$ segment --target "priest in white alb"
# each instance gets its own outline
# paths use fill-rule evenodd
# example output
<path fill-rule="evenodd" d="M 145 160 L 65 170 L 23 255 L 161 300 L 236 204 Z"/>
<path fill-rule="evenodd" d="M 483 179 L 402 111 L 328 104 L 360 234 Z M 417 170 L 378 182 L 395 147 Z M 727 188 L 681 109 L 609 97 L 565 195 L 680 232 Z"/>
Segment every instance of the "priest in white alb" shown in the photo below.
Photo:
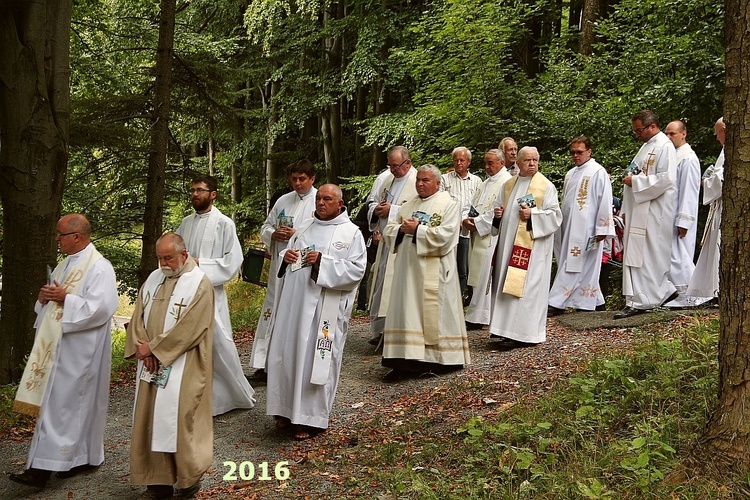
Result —
<path fill-rule="evenodd" d="M 546 319 L 554 237 L 562 221 L 557 192 L 553 184 L 539 172 L 539 154 L 536 147 L 522 147 L 518 154 L 519 174 L 505 182 L 495 203 L 493 225 L 499 233 L 496 248 L 493 282 L 493 303 L 489 331 L 491 336 L 501 338 L 504 347 L 511 348 L 541 343 L 546 340 Z"/>
<path fill-rule="evenodd" d="M 183 237 L 189 253 L 214 286 L 214 302 L 216 311 L 214 316 L 213 377 L 213 393 L 212 414 L 216 416 L 238 408 L 252 408 L 255 402 L 254 391 L 243 374 L 242 366 L 234 340 L 231 324 L 228 301 L 224 285 L 228 281 L 235 278 L 243 260 L 242 248 L 238 239 L 234 222 L 213 205 L 218 193 L 218 182 L 213 176 L 201 175 L 193 179 L 191 186 L 191 203 L 196 212 L 184 218 L 176 233 Z"/>
<path fill-rule="evenodd" d="M 368 206 L 368 218 L 373 236 L 373 240 L 378 246 L 375 263 L 370 277 L 369 302 L 371 333 L 369 343 L 376 346 L 381 343 L 385 321 L 385 317 L 380 314 L 382 297 L 385 292 L 383 288 L 388 260 L 388 250 L 381 245 L 382 235 L 388 223 L 395 219 L 402 204 L 418 195 L 415 189 L 416 169 L 413 168 L 410 154 L 407 148 L 400 146 L 395 146 L 388 153 L 388 169 L 380 174 L 374 182 L 366 202 Z"/>
<path fill-rule="evenodd" d="M 672 236 L 676 203 L 676 174 L 677 160 L 674 145 L 659 128 L 658 117 L 651 110 L 642 110 L 634 115 L 631 124 L 634 136 L 644 143 L 625 171 L 623 181 L 623 203 L 621 213 L 624 221 L 623 282 L 622 290 L 626 300 L 626 308 L 614 315 L 615 320 L 643 313 L 677 298 L 678 294 L 669 277 L 671 258 Z"/>
<path fill-rule="evenodd" d="M 719 296 L 719 264 L 721 236 L 720 231 L 722 208 L 722 200 L 723 174 L 725 160 L 723 147 L 725 140 L 725 125 L 722 118 L 718 118 L 714 128 L 717 139 L 722 145 L 722 150 L 714 166 L 709 167 L 703 175 L 703 205 L 710 205 L 709 212 L 701 242 L 701 251 L 687 293 L 690 305 L 698 305 Z"/>
<path fill-rule="evenodd" d="M 359 282 L 363 278 L 367 263 L 365 242 L 359 229 L 350 221 L 339 187 L 332 184 L 326 184 L 317 189 L 315 215 L 299 227 L 281 256 L 282 262 L 279 271 L 278 294 L 270 322 L 267 373 L 267 414 L 275 417 L 277 429 L 293 429 L 295 439 L 306 439 L 326 429 L 338 385 L 349 320 Z"/>
<path fill-rule="evenodd" d="M 460 208 L 447 192 L 440 191 L 440 170 L 431 165 L 423 165 L 418 169 L 415 186 L 418 196 L 402 204 L 396 218 L 386 226 L 381 245 L 389 254 L 384 291 L 380 313 L 385 318 L 382 365 L 391 369 L 382 379 L 387 382 L 395 382 L 411 375 L 425 374 L 430 376 L 459 369 L 470 363 L 468 340 L 465 327 L 455 253 L 460 225 Z"/>
<path fill-rule="evenodd" d="M 678 308 L 694 305 L 689 301 L 686 293 L 695 268 L 694 259 L 696 240 L 696 234 L 701 173 L 700 161 L 690 145 L 686 142 L 687 130 L 685 124 L 678 120 L 669 123 L 665 129 L 666 134 L 675 147 L 677 159 L 676 180 L 677 201 L 672 236 L 671 259 L 669 279 L 676 288 L 679 296 L 666 304 L 667 307 Z"/>
<path fill-rule="evenodd" d="M 175 492 L 179 498 L 193 498 L 200 488 L 200 480 L 213 461 L 212 377 L 214 310 L 214 289 L 208 277 L 188 254 L 183 239 L 175 233 L 166 233 L 157 241 L 156 252 L 160 267 L 150 274 L 138 293 L 132 318 L 128 326 L 124 357 L 137 359 L 136 386 L 130 454 L 130 483 L 148 486 L 142 497 L 152 499 L 171 498 Z"/>
<path fill-rule="evenodd" d="M 504 166 L 505 156 L 503 151 L 499 149 L 491 149 L 485 155 L 484 160 L 485 170 L 487 177 L 478 188 L 469 206 L 463 207 L 462 214 L 462 228 L 470 232 L 469 265 L 468 284 L 473 290 L 470 303 L 465 316 L 467 329 L 477 329 L 489 324 L 491 305 L 491 268 L 497 236 L 492 234 L 493 206 L 496 199 L 504 182 L 512 177 Z"/>
<path fill-rule="evenodd" d="M 561 314 L 567 307 L 588 311 L 604 308 L 605 300 L 599 285 L 603 248 L 602 241 L 615 235 L 612 213 L 612 191 L 609 176 L 605 169 L 592 157 L 591 142 L 587 136 L 578 136 L 570 142 L 570 149 L 574 165 L 567 173 L 564 183 L 562 205 L 563 222 L 556 235 L 559 240 L 559 249 L 557 253 L 557 273 L 549 295 L 549 316 Z"/>
<path fill-rule="evenodd" d="M 281 263 L 279 255 L 285 249 L 298 228 L 306 221 L 314 217 L 316 190 L 314 186 L 315 178 L 315 168 L 309 160 L 303 159 L 288 166 L 286 175 L 294 191 L 282 195 L 271 209 L 261 228 L 261 238 L 270 256 L 270 265 L 266 293 L 259 320 L 255 333 L 251 354 L 250 364 L 256 371 L 253 378 L 262 381 L 267 377 L 265 370 L 268 345 L 267 333 L 277 294 L 277 273 Z"/>
<path fill-rule="evenodd" d="M 111 319 L 118 305 L 115 274 L 111 264 L 99 253 L 90 241 L 91 227 L 84 215 L 70 213 L 58 221 L 56 238 L 60 253 L 68 255 L 50 274 L 49 283 L 41 287 L 35 307 L 37 315 L 35 341 L 23 374 L 14 403 L 14 410 L 37 417 L 25 470 L 22 474 L 10 474 L 10 480 L 43 489 L 53 470 L 58 478 L 67 478 L 101 465 L 104 459 L 104 430 L 108 406 L 111 357 Z"/>

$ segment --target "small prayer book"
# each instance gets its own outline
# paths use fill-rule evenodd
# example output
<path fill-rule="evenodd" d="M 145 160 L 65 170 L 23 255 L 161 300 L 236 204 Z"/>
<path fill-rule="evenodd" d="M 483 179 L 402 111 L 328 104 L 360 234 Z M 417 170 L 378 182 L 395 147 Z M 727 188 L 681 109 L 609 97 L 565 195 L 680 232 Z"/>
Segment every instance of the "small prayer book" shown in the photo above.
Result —
<path fill-rule="evenodd" d="M 148 371 L 144 367 L 141 372 L 140 379 L 149 383 L 156 385 L 160 388 L 164 388 L 167 384 L 172 367 L 171 365 L 165 367 L 160 362 L 158 370 L 152 373 Z"/>
<path fill-rule="evenodd" d="M 624 170 L 623 174 L 623 178 L 628 177 L 626 176 L 632 175 L 634 176 L 639 174 L 643 171 L 642 170 L 635 162 L 631 162 L 629 166 Z"/>
<path fill-rule="evenodd" d="M 598 241 L 597 240 L 597 236 L 595 235 L 589 238 L 586 245 L 585 250 L 586 251 L 588 251 L 593 250 L 598 248 L 600 242 Z"/>
<path fill-rule="evenodd" d="M 417 211 L 413 212 L 412 217 L 417 218 L 420 225 L 428 225 L 430 220 L 430 215 L 422 211 Z"/>
<path fill-rule="evenodd" d="M 305 258 L 310 252 L 315 250 L 315 245 L 311 245 L 307 247 L 300 250 L 300 254 L 298 258 L 295 262 L 291 264 L 291 269 L 293 272 L 312 265 L 305 262 Z"/>
<path fill-rule="evenodd" d="M 392 203 L 392 202 L 394 198 L 392 194 L 388 189 L 384 189 L 382 197 L 381 202 L 385 202 Z"/>
<path fill-rule="evenodd" d="M 710 165 L 705 171 L 702 176 L 702 179 L 706 179 L 712 176 L 715 170 L 715 169 L 714 165 Z"/>
<path fill-rule="evenodd" d="M 529 193 L 524 196 L 520 198 L 517 199 L 519 206 L 524 205 L 528 208 L 534 208 L 536 207 L 536 203 L 532 194 L 530 193 Z"/>
<path fill-rule="evenodd" d="M 468 213 L 468 217 L 477 217 L 480 215 L 477 209 L 472 205 L 470 205 L 470 208 Z"/>

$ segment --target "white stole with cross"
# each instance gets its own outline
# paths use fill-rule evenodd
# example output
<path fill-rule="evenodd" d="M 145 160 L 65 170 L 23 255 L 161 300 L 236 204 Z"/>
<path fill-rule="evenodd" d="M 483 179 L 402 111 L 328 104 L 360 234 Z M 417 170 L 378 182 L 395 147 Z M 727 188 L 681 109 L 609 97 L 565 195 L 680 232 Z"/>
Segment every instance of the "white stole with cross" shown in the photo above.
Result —
<path fill-rule="evenodd" d="M 585 163 L 577 167 L 570 179 L 576 178 L 577 182 L 576 193 L 574 205 L 567 212 L 572 220 L 568 227 L 572 228 L 568 238 L 569 250 L 565 260 L 565 272 L 580 273 L 583 269 L 586 253 L 588 238 L 593 235 L 588 234 L 588 226 L 590 205 L 589 188 L 590 181 L 594 174 L 600 167 L 595 160 L 591 159 Z M 563 201 L 567 201 L 566 197 L 569 179 L 565 181 Z"/>
<path fill-rule="evenodd" d="M 175 453 L 177 448 L 177 436 L 179 397 L 186 356 L 184 352 L 171 366 L 168 382 L 164 388 L 158 387 L 154 405 L 151 444 L 151 451 L 158 452 Z M 164 319 L 162 332 L 169 331 L 179 322 L 185 310 L 192 300 L 205 274 L 197 265 L 192 271 L 185 273 L 180 276 L 171 296 L 169 297 L 170 305 Z M 153 303 L 153 298 L 167 277 L 161 272 L 153 272 L 142 287 L 140 298 L 143 302 L 144 326 L 148 329 L 149 314 Z M 138 360 L 137 381 L 139 381 L 141 373 L 145 369 L 142 360 Z M 135 400 L 138 401 L 139 382 L 136 385 L 136 393 Z"/>
<path fill-rule="evenodd" d="M 34 416 L 38 416 L 52 369 L 56 359 L 57 348 L 62 334 L 62 322 L 64 305 L 51 301 L 45 307 L 29 358 L 24 370 L 15 399 L 13 409 L 19 412 Z M 69 256 L 58 265 L 52 274 L 51 278 L 59 283 L 69 294 L 75 294 L 82 283 L 86 273 L 97 261 L 104 257 L 91 245 L 89 252 L 80 258 L 80 262 L 71 263 L 75 256 Z"/>

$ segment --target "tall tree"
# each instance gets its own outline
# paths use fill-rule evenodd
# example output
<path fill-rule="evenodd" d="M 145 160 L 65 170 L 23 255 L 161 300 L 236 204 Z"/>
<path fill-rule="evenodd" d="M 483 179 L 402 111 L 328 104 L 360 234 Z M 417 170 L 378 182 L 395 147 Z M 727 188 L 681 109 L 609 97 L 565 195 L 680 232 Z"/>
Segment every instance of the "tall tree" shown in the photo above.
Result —
<path fill-rule="evenodd" d="M 175 21 L 176 0 L 160 0 L 161 10 L 159 28 L 159 38 L 156 57 L 156 79 L 152 114 L 151 146 L 149 152 L 146 194 L 146 204 L 144 217 L 143 244 L 139 273 L 139 281 L 143 284 L 157 262 L 155 249 L 156 241 L 162 235 L 165 195 L 167 154 L 169 145 L 169 117 Z"/>
<path fill-rule="evenodd" d="M 5 292 L 0 320 L 0 385 L 19 378 L 24 356 L 28 353 L 33 342 L 34 304 L 39 288 L 46 280 L 46 266 L 55 262 L 55 244 L 52 238 L 59 215 L 68 158 L 70 103 L 69 76 L 69 42 L 72 6 L 72 0 L 51 0 L 34 2 L 2 0 L 0 4 L 0 195 L 3 207 L 3 280 Z"/>
<path fill-rule="evenodd" d="M 747 71 L 747 62 L 750 58 L 750 40 L 746 35 L 750 27 L 750 0 L 725 0 L 726 83 L 724 101 L 724 120 L 727 126 L 726 132 L 721 239 L 720 281 L 722 292 L 720 296 L 719 383 L 718 405 L 709 421 L 702 440 L 706 453 L 701 450 L 701 456 L 711 456 L 713 463 L 740 469 L 743 473 L 750 470 L 750 357 L 750 293 L 746 285 L 750 276 L 750 260 L 747 253 L 750 243 L 750 221 L 746 215 L 750 210 L 750 149 L 750 76 Z"/>

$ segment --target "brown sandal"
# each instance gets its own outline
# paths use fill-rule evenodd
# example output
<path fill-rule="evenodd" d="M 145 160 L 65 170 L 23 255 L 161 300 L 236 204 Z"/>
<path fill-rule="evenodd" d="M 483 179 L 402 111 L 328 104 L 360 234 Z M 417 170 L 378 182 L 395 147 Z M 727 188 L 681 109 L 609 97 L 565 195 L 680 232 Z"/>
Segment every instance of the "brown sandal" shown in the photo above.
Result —
<path fill-rule="evenodd" d="M 326 429 L 319 428 L 307 426 L 297 426 L 293 435 L 293 439 L 296 441 L 304 441 L 312 438 L 326 431 Z"/>
<path fill-rule="evenodd" d="M 276 415 L 275 417 L 274 415 L 276 429 L 280 431 L 284 431 L 288 429 L 290 427 L 291 423 L 290 419 L 289 419 L 285 417 Z"/>

